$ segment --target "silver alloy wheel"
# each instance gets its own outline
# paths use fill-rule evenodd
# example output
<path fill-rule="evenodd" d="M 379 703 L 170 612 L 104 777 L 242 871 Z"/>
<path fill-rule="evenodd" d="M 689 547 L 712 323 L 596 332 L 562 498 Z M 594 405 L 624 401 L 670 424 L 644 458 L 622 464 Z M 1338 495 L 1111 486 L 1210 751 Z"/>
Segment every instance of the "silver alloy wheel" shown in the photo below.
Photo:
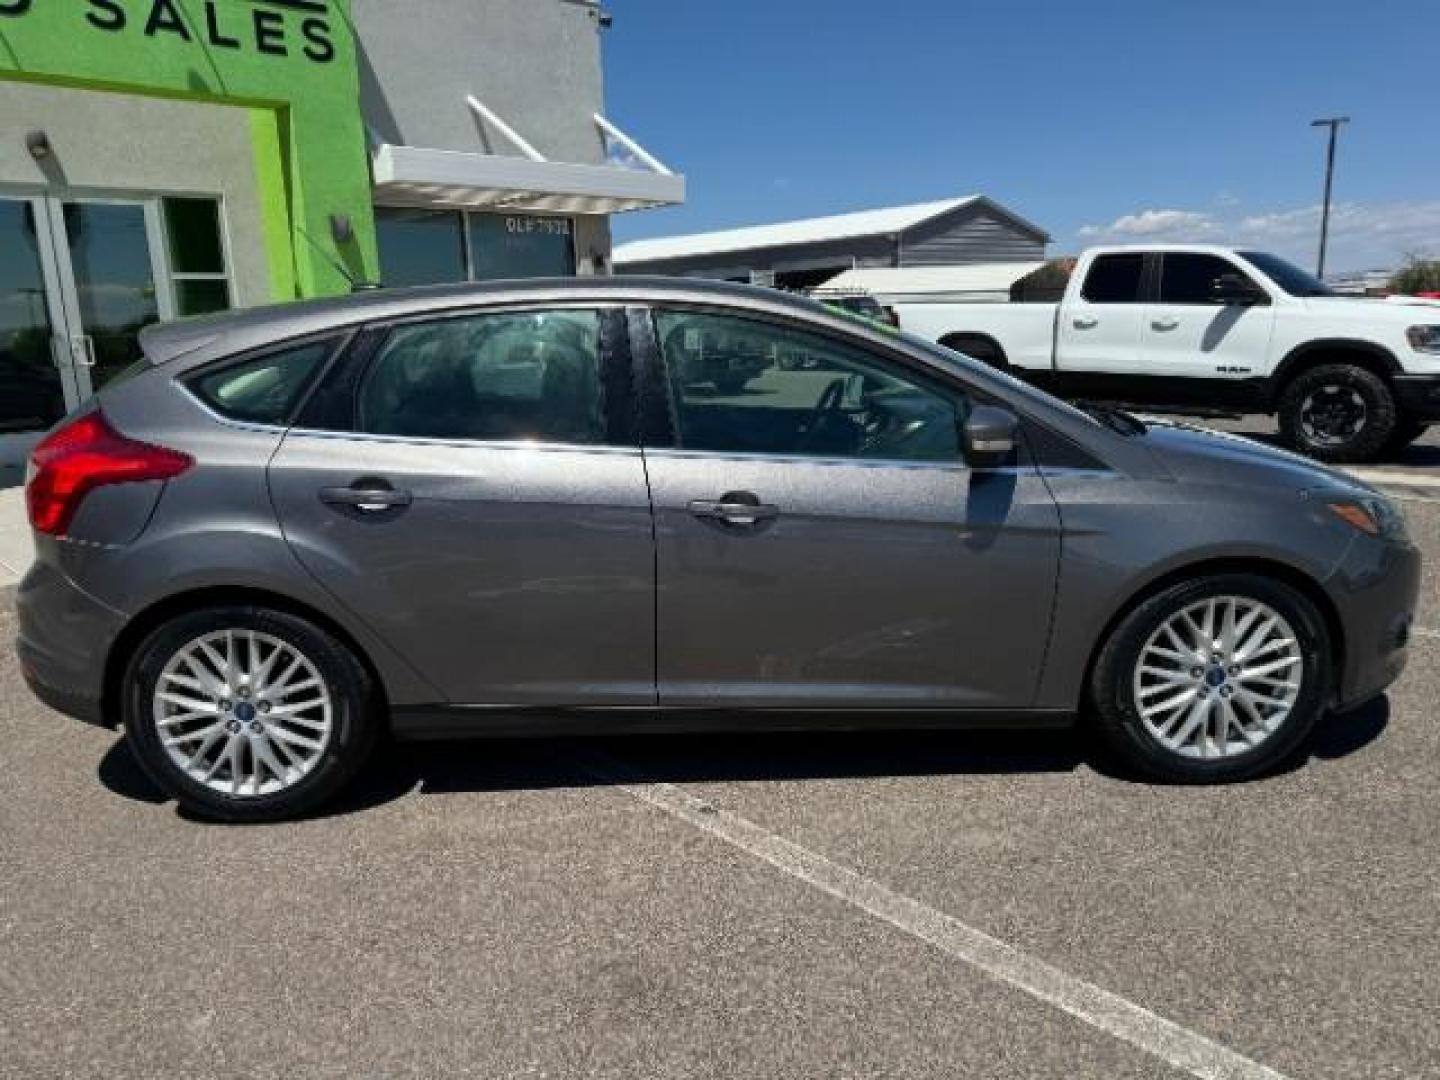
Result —
<path fill-rule="evenodd" d="M 266 796 L 288 789 L 313 770 L 331 741 L 334 726 L 332 697 L 316 665 L 291 644 L 269 634 L 247 629 L 229 629 L 204 634 L 178 649 L 159 674 L 151 707 L 158 737 L 173 762 L 190 778 L 230 797 Z"/>
<path fill-rule="evenodd" d="M 1319 445 L 1339 445 L 1354 439 L 1368 424 L 1368 408 L 1363 397 L 1353 387 L 1337 384 L 1328 384 L 1314 389 L 1302 401 L 1299 412 L 1300 426 L 1308 438 Z"/>
<path fill-rule="evenodd" d="M 1164 748 L 1188 758 L 1215 759 L 1246 753 L 1267 739 L 1285 722 L 1299 697 L 1305 674 L 1300 642 L 1289 622 L 1271 606 L 1244 596 L 1222 596 L 1195 602 L 1166 620 L 1150 636 L 1140 652 L 1133 678 L 1134 703 L 1147 730 Z"/>

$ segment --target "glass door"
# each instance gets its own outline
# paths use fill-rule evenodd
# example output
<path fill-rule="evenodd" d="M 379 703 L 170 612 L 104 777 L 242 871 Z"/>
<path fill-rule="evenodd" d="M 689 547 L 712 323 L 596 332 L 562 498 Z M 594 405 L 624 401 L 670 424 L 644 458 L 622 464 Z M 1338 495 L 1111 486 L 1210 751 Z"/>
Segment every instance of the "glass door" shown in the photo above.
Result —
<path fill-rule="evenodd" d="M 0 484 L 6 483 L 44 431 L 141 355 L 137 337 L 144 326 L 175 315 L 172 292 L 163 286 L 169 269 L 159 201 L 0 194 L 0 474 Z M 228 306 L 228 291 L 221 297 L 200 296 L 192 308 Z M 206 280 L 193 283 L 193 287 L 215 289 L 216 283 Z M 222 275 L 199 273 L 186 276 L 205 279 Z M 176 275 L 175 287 L 192 287 Z"/>
<path fill-rule="evenodd" d="M 158 210 L 153 201 L 49 199 L 50 217 L 56 258 L 62 272 L 62 298 L 67 332 L 65 345 L 82 400 L 140 357 L 138 334 L 147 325 L 173 316 L 167 291 L 159 287 L 165 276 L 158 260 L 160 228 Z"/>
<path fill-rule="evenodd" d="M 0 198 L 0 466 L 19 464 L 38 433 L 52 425 L 80 399 L 77 386 L 57 348 L 57 336 L 64 319 L 59 307 L 59 277 L 49 238 L 48 215 L 42 198 Z"/>

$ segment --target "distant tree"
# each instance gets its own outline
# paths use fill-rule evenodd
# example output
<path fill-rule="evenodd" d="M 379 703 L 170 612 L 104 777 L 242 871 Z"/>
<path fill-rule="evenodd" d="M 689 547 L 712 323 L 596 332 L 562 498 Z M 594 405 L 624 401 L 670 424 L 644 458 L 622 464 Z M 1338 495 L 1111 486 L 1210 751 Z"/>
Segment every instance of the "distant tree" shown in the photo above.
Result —
<path fill-rule="evenodd" d="M 1051 260 L 1013 284 L 1011 288 L 1011 302 L 1054 302 L 1061 298 L 1078 261 L 1074 256 L 1063 256 Z"/>
<path fill-rule="evenodd" d="M 1440 291 L 1440 259 L 1425 259 L 1413 254 L 1407 256 L 1404 265 L 1389 281 L 1389 290 L 1397 294 L 1412 295 L 1417 293 Z"/>

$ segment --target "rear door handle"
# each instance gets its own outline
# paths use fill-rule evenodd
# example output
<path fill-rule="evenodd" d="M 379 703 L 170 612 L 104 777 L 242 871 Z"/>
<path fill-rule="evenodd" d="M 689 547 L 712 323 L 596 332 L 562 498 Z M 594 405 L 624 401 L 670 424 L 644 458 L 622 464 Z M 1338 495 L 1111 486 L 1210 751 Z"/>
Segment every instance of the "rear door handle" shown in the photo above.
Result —
<path fill-rule="evenodd" d="M 688 505 L 689 512 L 696 517 L 722 521 L 728 524 L 743 526 L 752 526 L 777 517 L 779 513 L 778 507 L 760 502 L 748 493 L 728 493 L 717 500 L 692 500 Z"/>
<path fill-rule="evenodd" d="M 1072 325 L 1077 329 L 1086 330 L 1095 328 L 1099 322 L 1098 318 L 1085 316 L 1078 316 L 1073 318 Z"/>
<path fill-rule="evenodd" d="M 320 490 L 320 499 L 329 505 L 342 506 L 365 513 L 377 513 L 410 505 L 412 498 L 410 492 L 395 489 L 386 482 L 366 479 L 347 487 L 327 487 Z"/>
<path fill-rule="evenodd" d="M 1179 327 L 1179 320 L 1173 317 L 1162 317 L 1152 320 L 1151 327 L 1157 331 L 1171 331 Z"/>

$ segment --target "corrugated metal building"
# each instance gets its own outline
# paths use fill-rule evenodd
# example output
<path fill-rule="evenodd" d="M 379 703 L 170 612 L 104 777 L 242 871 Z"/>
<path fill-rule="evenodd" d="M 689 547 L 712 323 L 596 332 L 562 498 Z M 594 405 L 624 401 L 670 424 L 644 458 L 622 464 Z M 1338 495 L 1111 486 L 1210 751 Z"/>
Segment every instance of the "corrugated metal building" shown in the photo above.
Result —
<path fill-rule="evenodd" d="M 910 268 L 967 266 L 977 264 L 1036 264 L 1044 260 L 1049 237 L 1044 231 L 985 195 L 973 195 L 939 201 L 700 234 L 630 242 L 615 248 L 613 262 L 621 273 L 659 273 L 771 284 L 788 288 L 807 288 L 824 284 L 843 272 L 863 268 Z"/>

